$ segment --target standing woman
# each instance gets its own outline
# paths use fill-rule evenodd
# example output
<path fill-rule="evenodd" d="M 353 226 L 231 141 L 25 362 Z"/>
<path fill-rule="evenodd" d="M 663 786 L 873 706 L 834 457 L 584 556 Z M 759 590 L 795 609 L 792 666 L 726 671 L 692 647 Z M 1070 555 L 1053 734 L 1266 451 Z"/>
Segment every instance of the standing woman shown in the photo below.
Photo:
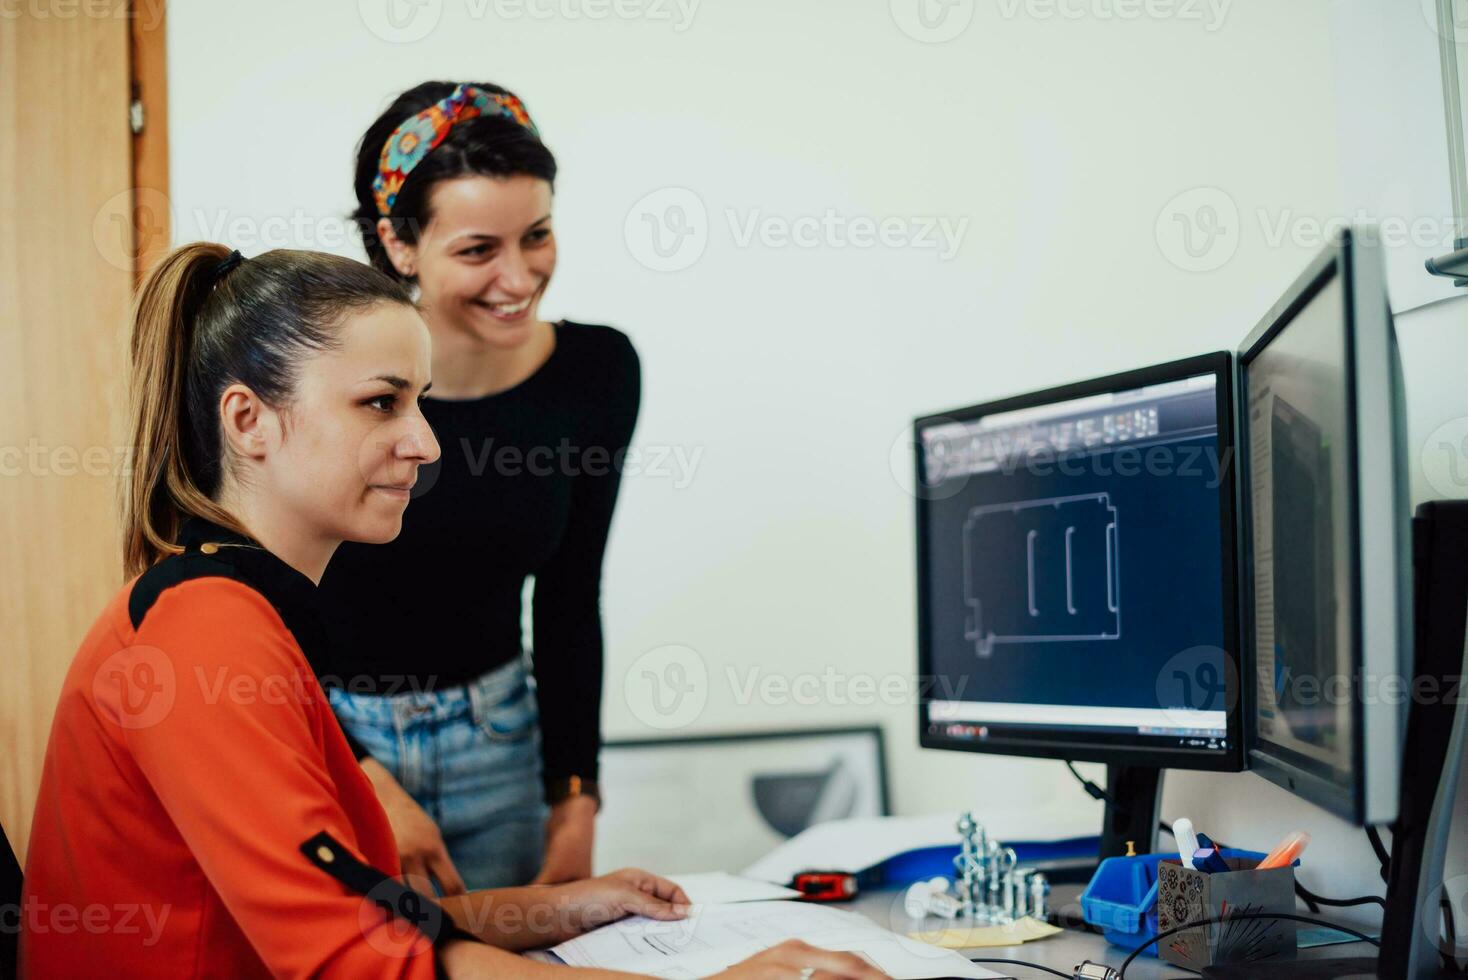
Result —
<path fill-rule="evenodd" d="M 415 289 L 432 337 L 434 392 L 422 409 L 444 449 L 441 461 L 426 471 L 398 538 L 389 545 L 346 545 L 322 582 L 334 652 L 329 686 L 332 703 L 390 817 L 406 872 L 430 875 L 444 892 L 586 878 L 592 866 L 603 654 L 599 600 L 603 554 L 640 398 L 640 364 L 628 337 L 611 327 L 541 319 L 537 309 L 557 264 L 551 215 L 556 163 L 518 97 L 490 83 L 426 82 L 400 95 L 367 131 L 358 149 L 355 182 L 359 224 L 372 265 Z M 532 657 L 522 636 L 522 591 L 534 576 Z"/>

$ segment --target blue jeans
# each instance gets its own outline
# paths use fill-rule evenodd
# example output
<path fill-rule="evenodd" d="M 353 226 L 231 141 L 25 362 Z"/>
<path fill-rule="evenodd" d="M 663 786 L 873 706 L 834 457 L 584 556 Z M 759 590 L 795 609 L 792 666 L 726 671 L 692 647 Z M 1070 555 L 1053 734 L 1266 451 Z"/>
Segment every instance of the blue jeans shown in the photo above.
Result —
<path fill-rule="evenodd" d="M 543 798 L 538 705 L 523 661 L 516 661 L 489 672 L 466 685 L 433 691 L 389 695 L 355 694 L 334 688 L 327 692 L 340 723 L 382 764 L 438 825 L 456 868 L 470 889 L 524 885 L 538 873 L 542 864 L 547 809 Z"/>

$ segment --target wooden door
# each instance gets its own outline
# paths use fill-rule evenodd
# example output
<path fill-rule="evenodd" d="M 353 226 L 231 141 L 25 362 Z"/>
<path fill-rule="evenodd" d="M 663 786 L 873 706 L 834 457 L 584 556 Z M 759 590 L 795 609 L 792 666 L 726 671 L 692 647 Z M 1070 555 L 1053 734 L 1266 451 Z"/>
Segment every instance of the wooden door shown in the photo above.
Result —
<path fill-rule="evenodd" d="M 119 0 L 85 3 L 41 0 L 13 6 L 0 20 L 0 752 L 0 820 L 22 860 L 31 834 L 46 831 L 30 824 L 54 703 L 72 656 L 95 617 L 122 582 L 116 507 L 118 478 L 128 458 L 124 419 L 126 320 L 141 247 L 155 253 L 167 240 L 166 171 L 158 145 L 163 136 L 161 0 L 132 5 Z M 140 145 L 133 133 L 135 95 L 141 97 L 152 134 Z"/>

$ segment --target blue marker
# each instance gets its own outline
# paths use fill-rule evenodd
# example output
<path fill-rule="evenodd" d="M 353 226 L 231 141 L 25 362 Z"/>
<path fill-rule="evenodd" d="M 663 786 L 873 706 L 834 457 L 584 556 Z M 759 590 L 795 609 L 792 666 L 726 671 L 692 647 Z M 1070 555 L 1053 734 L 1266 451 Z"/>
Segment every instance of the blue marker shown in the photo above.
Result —
<path fill-rule="evenodd" d="M 1220 849 L 1204 834 L 1198 833 L 1199 850 L 1194 853 L 1194 864 L 1197 870 L 1211 873 L 1228 872 L 1232 870 L 1220 853 Z"/>

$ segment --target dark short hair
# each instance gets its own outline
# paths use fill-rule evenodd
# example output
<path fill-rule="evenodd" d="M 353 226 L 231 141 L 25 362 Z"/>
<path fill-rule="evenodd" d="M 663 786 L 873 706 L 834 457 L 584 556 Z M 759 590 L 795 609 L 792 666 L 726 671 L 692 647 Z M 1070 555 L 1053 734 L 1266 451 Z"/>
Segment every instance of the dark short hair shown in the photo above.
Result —
<path fill-rule="evenodd" d="M 558 168 L 553 154 L 533 132 L 513 120 L 500 116 L 481 116 L 455 124 L 444 140 L 410 171 L 398 192 L 389 217 L 396 235 L 409 244 L 415 243 L 431 218 L 428 203 L 431 191 L 438 182 L 469 176 L 503 177 L 526 175 L 545 180 L 553 186 Z M 394 268 L 376 230 L 379 213 L 373 191 L 383 148 L 395 129 L 411 117 L 450 95 L 461 82 L 429 81 L 403 92 L 370 126 L 357 146 L 354 188 L 358 206 L 353 214 L 372 266 L 398 280 L 409 280 Z M 507 89 L 491 83 L 466 82 L 488 93 L 512 95 Z"/>

